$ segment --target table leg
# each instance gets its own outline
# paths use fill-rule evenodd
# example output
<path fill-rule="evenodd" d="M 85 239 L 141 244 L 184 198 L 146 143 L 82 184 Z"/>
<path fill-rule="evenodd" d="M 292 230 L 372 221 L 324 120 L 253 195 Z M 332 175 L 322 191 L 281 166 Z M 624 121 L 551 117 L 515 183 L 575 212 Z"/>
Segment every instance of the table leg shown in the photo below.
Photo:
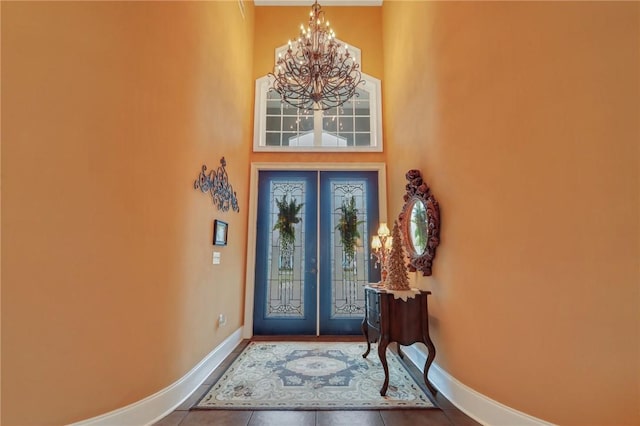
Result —
<path fill-rule="evenodd" d="M 435 358 L 436 354 L 436 350 L 434 345 L 428 335 L 426 335 L 424 341 L 428 349 L 428 356 L 425 364 L 424 371 L 424 379 L 426 385 L 433 395 L 437 394 L 437 389 L 433 385 L 428 379 L 428 371 Z"/>
<path fill-rule="evenodd" d="M 389 371 L 386 356 L 386 350 L 389 343 L 389 338 L 386 336 L 381 336 L 378 346 L 378 352 L 379 358 L 383 367 L 385 375 L 385 379 L 382 387 L 380 391 L 381 396 L 385 396 L 386 394 L 389 382 Z"/>
<path fill-rule="evenodd" d="M 364 358 L 366 358 L 370 352 L 371 348 L 371 346 L 368 331 L 368 325 L 366 315 L 361 326 L 363 334 L 364 334 L 366 340 L 367 346 L 366 352 L 361 356 Z"/>
<path fill-rule="evenodd" d="M 402 351 L 400 343 L 395 342 L 397 343 L 397 352 L 400 358 L 400 359 L 404 359 L 404 355 Z"/>

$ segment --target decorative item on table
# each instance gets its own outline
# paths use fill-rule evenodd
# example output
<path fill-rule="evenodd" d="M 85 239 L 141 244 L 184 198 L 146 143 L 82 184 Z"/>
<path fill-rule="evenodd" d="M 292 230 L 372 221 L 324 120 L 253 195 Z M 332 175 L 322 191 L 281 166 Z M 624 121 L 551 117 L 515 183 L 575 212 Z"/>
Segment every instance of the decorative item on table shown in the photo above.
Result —
<path fill-rule="evenodd" d="M 283 102 L 305 111 L 314 110 L 326 110 L 338 107 L 356 95 L 357 86 L 363 83 L 359 65 L 350 53 L 346 44 L 342 44 L 336 39 L 335 34 L 316 0 L 312 6 L 307 27 L 301 24 L 300 33 L 296 40 L 289 40 L 287 52 L 277 58 L 274 72 L 269 74 L 272 80 L 271 89 L 279 94 Z"/>
<path fill-rule="evenodd" d="M 215 219 L 214 222 L 214 228 L 213 245 L 222 246 L 227 246 L 228 228 L 228 223 Z"/>
<path fill-rule="evenodd" d="M 388 272 L 387 264 L 388 258 L 393 242 L 393 237 L 391 237 L 389 229 L 386 223 L 380 223 L 377 233 L 372 239 L 371 246 L 372 250 L 370 258 L 375 259 L 374 267 L 376 268 L 380 267 L 381 273 L 381 277 L 380 284 L 384 285 Z"/>
<path fill-rule="evenodd" d="M 406 291 L 410 289 L 408 274 L 405 264 L 405 253 L 402 244 L 399 228 L 397 222 L 394 222 L 392 236 L 393 240 L 391 249 L 388 260 L 388 272 L 387 279 L 385 282 L 385 288 L 397 291 Z"/>
<path fill-rule="evenodd" d="M 358 219 L 358 210 L 356 207 L 355 197 L 353 196 L 349 199 L 343 199 L 341 207 L 335 210 L 340 210 L 340 216 L 336 228 L 340 233 L 343 252 L 343 270 L 355 270 L 356 267 L 355 256 L 357 241 L 360 237 L 358 228 L 364 221 Z"/>

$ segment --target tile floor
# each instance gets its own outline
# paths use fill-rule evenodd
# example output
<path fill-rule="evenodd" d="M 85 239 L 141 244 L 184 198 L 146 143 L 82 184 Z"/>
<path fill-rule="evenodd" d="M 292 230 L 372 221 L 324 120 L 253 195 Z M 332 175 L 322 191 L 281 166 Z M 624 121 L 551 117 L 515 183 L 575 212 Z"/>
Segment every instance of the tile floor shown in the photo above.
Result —
<path fill-rule="evenodd" d="M 456 408 L 440 394 L 436 395 L 435 401 L 439 408 L 434 409 L 347 411 L 265 411 L 261 410 L 251 411 L 229 410 L 189 410 L 218 379 L 249 341 L 243 341 L 223 362 L 188 399 L 167 416 L 155 424 L 155 426 L 200 426 L 205 425 L 228 426 L 413 426 L 475 426 L 480 425 Z M 421 372 L 409 362 L 408 368 L 415 377 L 421 379 Z M 267 338 L 263 340 L 282 340 L 280 339 Z"/>

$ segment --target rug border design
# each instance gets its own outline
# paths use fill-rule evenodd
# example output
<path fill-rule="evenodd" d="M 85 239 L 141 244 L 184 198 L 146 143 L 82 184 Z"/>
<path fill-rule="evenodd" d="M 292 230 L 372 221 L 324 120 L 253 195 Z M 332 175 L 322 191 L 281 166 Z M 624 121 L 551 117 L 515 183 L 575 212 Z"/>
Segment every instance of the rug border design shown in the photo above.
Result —
<path fill-rule="evenodd" d="M 343 411 L 388 410 L 419 410 L 440 409 L 426 386 L 417 379 L 414 374 L 410 372 L 405 360 L 392 351 L 387 351 L 388 364 L 395 362 L 389 358 L 393 357 L 398 366 L 404 371 L 411 381 L 424 395 L 431 406 L 423 406 L 395 401 L 385 402 L 377 402 L 366 405 L 355 403 L 351 405 L 345 402 L 338 404 L 322 404 L 317 402 L 307 403 L 276 403 L 272 405 L 255 405 L 249 402 L 245 403 L 237 402 L 229 405 L 207 406 L 198 406 L 207 397 L 215 386 L 225 377 L 227 373 L 250 346 L 269 344 L 320 344 L 324 345 L 341 344 L 367 344 L 363 342 L 346 342 L 338 341 L 316 342 L 303 340 L 299 341 L 255 341 L 251 340 L 230 362 L 219 377 L 211 384 L 203 394 L 192 406 L 189 410 L 238 410 L 261 411 L 302 411 L 306 410 L 319 411 Z M 378 363 L 377 345 L 372 343 L 371 352 L 367 358 L 374 357 Z"/>

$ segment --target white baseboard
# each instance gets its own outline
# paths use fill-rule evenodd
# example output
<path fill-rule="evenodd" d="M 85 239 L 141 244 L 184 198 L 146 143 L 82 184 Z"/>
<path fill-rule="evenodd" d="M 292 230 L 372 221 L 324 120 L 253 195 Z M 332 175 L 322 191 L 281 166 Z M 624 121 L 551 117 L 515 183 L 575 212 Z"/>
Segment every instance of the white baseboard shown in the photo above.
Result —
<path fill-rule="evenodd" d="M 212 351 L 183 377 L 166 388 L 144 399 L 124 407 L 93 418 L 74 423 L 69 426 L 136 426 L 152 424 L 170 413 L 189 397 L 206 379 L 214 369 L 218 367 L 242 340 L 242 328 L 239 328 Z"/>
<path fill-rule="evenodd" d="M 459 409 L 467 415 L 483 425 L 500 426 L 550 426 L 554 425 L 511 408 L 473 390 L 456 379 L 434 362 L 430 368 L 428 376 L 433 385 L 451 402 Z M 416 345 L 401 348 L 403 352 L 423 373 L 427 355 L 426 350 Z"/>

